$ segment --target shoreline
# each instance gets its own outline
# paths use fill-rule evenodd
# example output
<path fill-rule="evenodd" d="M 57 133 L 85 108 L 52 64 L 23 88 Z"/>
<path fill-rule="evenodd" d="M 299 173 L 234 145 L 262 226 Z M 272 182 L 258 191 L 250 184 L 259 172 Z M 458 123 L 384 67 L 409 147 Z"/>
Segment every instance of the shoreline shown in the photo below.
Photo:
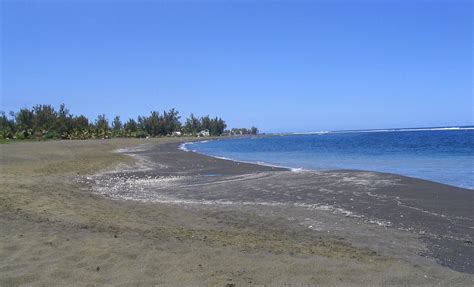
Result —
<path fill-rule="evenodd" d="M 147 202 L 176 203 L 186 205 L 230 205 L 234 204 L 264 206 L 298 206 L 304 208 L 316 208 L 363 220 L 381 226 L 414 233 L 423 238 L 424 243 L 431 248 L 425 255 L 435 258 L 438 262 L 456 270 L 474 274 L 472 263 L 474 256 L 474 249 L 472 243 L 474 232 L 470 226 L 473 222 L 470 204 L 474 199 L 474 195 L 471 190 L 395 174 L 352 170 L 311 171 L 306 170 L 295 173 L 288 169 L 219 158 L 180 149 L 181 143 L 164 144 L 143 154 L 149 156 L 151 161 L 164 163 L 167 168 L 156 168 L 147 173 L 132 173 L 135 177 L 143 178 L 179 176 L 163 187 L 159 180 L 141 188 L 151 188 L 148 198 L 136 198 L 136 193 L 130 192 L 126 195 L 114 194 L 117 198 L 124 196 L 129 199 Z M 275 195 L 269 198 L 264 194 L 256 194 L 252 191 L 259 185 L 272 186 L 274 190 L 265 191 Z M 238 191 L 246 194 L 236 198 L 223 192 L 219 181 L 226 182 L 230 193 Z M 243 180 L 248 186 L 248 191 L 244 191 L 239 178 L 236 183 L 230 176 L 249 176 Z M 297 187 L 296 191 L 308 193 L 306 197 L 296 194 L 288 197 L 285 185 L 291 190 Z M 198 195 L 189 187 L 201 186 L 204 191 Z M 217 194 L 210 196 L 207 191 L 215 189 L 214 185 L 220 186 Z M 176 189 L 190 190 L 177 195 Z M 159 187 L 158 195 L 154 195 L 153 187 Z M 346 192 L 327 191 L 335 188 Z M 457 256 L 461 250 L 464 256 Z"/>
<path fill-rule="evenodd" d="M 440 201 L 451 189 L 439 185 L 388 175 L 359 172 L 291 172 L 283 169 L 233 162 L 178 150 L 178 139 L 161 139 L 139 140 L 118 139 L 103 141 L 61 141 L 4 145 L 0 156 L 1 178 L 4 189 L 0 193 L 0 252 L 3 259 L 0 263 L 0 285 L 68 285 L 79 282 L 85 285 L 119 284 L 132 285 L 224 285 L 231 283 L 238 285 L 432 285 L 436 284 L 464 286 L 474 284 L 474 276 L 465 269 L 465 257 L 455 259 L 453 251 L 471 256 L 466 246 L 458 243 L 473 237 L 464 231 L 465 220 L 445 218 L 410 208 L 450 215 L 437 207 L 429 207 L 432 188 L 439 191 Z M 445 207 L 459 217 L 465 207 L 455 204 L 467 200 L 462 193 Z M 392 226 L 381 226 L 369 221 L 382 215 L 389 216 Z M 415 198 L 416 192 L 406 191 L 407 186 L 429 191 L 423 198 Z M 392 205 L 394 198 L 405 189 L 399 202 L 409 207 Z M 449 235 L 437 238 L 432 236 L 450 229 Z M 420 222 L 427 226 L 425 235 L 419 233 Z M 413 207 L 411 200 L 426 204 Z M 439 258 L 454 259 L 454 262 L 441 262 Z M 112 152 L 121 149 L 132 156 Z M 400 226 L 413 220 L 414 226 Z M 446 226 L 453 219 L 451 229 Z"/>
<path fill-rule="evenodd" d="M 191 141 L 189 142 L 185 141 L 181 143 L 178 147 L 178 149 L 187 152 L 192 152 L 201 155 L 218 159 L 231 161 L 234 162 L 250 164 L 285 169 L 289 171 L 296 172 L 304 171 L 311 172 L 335 172 L 339 171 L 352 172 L 365 172 L 372 173 L 389 175 L 407 178 L 408 179 L 424 181 L 449 187 L 462 189 L 472 191 L 474 192 L 474 189 L 452 185 L 427 179 L 404 175 L 396 173 L 378 171 L 359 169 L 348 169 L 344 168 L 336 169 L 313 169 L 297 168 L 288 166 L 276 165 L 264 162 L 257 162 L 240 160 L 224 157 L 212 155 L 201 153 L 195 150 L 190 150 L 185 147 L 185 145 L 191 144 L 199 142 L 203 142 L 225 140 L 231 140 L 231 138 L 227 139 L 220 139 L 216 139 Z M 271 137 L 278 136 L 280 135 L 266 135 L 263 137 Z M 301 135 L 299 134 L 288 134 L 291 135 Z"/>
<path fill-rule="evenodd" d="M 230 158 L 211 155 L 203 154 L 205 153 L 200 153 L 195 150 L 190 150 L 186 148 L 186 145 L 195 144 L 193 143 L 200 142 L 207 142 L 210 140 L 201 140 L 203 141 L 197 140 L 199 141 L 191 142 L 185 142 L 180 144 L 178 148 L 178 149 L 183 151 L 186 152 L 191 152 L 205 156 L 214 158 L 224 160 L 241 163 L 257 165 L 261 166 L 277 168 L 295 172 L 298 171 L 302 171 L 305 169 L 299 168 L 295 168 L 284 166 L 276 165 L 268 163 L 262 162 L 255 162 L 239 160 Z M 229 139 L 213 139 L 214 141 L 221 140 L 231 140 Z"/>

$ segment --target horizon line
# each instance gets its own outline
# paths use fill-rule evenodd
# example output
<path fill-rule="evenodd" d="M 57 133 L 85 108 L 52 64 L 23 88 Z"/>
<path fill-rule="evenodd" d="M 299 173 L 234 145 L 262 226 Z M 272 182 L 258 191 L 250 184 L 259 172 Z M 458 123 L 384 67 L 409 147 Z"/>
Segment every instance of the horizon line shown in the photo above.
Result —
<path fill-rule="evenodd" d="M 305 132 L 288 132 L 264 133 L 270 135 L 308 135 L 317 134 L 340 133 L 376 132 L 385 132 L 408 131 L 442 131 L 465 130 L 474 130 L 474 124 L 472 125 L 462 125 L 446 126 L 424 127 L 413 127 L 409 128 L 405 127 L 401 128 L 388 128 L 366 129 L 359 129 L 337 130 L 317 131 Z"/>

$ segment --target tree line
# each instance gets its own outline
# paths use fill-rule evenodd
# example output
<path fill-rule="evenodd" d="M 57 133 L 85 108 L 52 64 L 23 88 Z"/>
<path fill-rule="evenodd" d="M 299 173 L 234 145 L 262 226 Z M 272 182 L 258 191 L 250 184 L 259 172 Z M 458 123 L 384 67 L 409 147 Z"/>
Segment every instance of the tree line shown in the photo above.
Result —
<path fill-rule="evenodd" d="M 0 139 L 86 139 L 120 137 L 150 137 L 180 135 L 196 136 L 206 129 L 210 136 L 216 136 L 236 134 L 258 134 L 258 129 L 254 127 L 250 129 L 238 129 L 226 130 L 227 125 L 224 120 L 219 117 L 212 118 L 208 116 L 196 117 L 193 113 L 182 123 L 178 110 L 172 109 L 163 112 L 153 111 L 147 116 L 139 116 L 135 119 L 131 118 L 124 122 L 117 116 L 110 122 L 104 114 L 98 115 L 94 122 L 83 115 L 73 115 L 62 103 L 57 111 L 52 105 L 37 105 L 32 108 L 23 108 L 16 112 L 10 112 L 7 116 L 6 112 L 0 112 Z"/>

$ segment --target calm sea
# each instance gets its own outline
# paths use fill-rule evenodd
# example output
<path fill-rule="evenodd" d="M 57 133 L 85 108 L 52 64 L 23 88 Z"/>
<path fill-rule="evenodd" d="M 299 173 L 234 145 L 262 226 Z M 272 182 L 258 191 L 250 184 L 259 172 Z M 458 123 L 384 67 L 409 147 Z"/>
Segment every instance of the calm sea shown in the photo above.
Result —
<path fill-rule="evenodd" d="M 320 170 L 343 169 L 350 169 L 387 172 L 425 179 L 465 188 L 474 189 L 474 126 L 452 129 L 424 129 L 336 132 L 313 134 L 300 134 L 266 137 L 251 137 L 194 143 L 185 145 L 187 149 L 208 155 L 255 163 L 283 166 L 297 169 Z"/>

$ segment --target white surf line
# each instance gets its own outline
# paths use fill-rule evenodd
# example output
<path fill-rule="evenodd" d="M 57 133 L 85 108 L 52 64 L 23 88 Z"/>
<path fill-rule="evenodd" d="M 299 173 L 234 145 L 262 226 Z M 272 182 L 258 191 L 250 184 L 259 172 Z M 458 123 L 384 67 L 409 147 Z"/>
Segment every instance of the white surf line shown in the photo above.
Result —
<path fill-rule="evenodd" d="M 474 127 L 438 127 L 436 128 L 411 128 L 389 129 L 383 129 L 363 130 L 359 130 L 337 131 L 326 131 L 304 132 L 287 133 L 279 134 L 274 135 L 320 135 L 329 134 L 352 133 L 360 133 L 383 132 L 399 132 L 422 131 L 465 131 L 474 130 Z"/>
<path fill-rule="evenodd" d="M 238 160 L 221 156 L 212 155 L 198 152 L 195 150 L 189 150 L 185 145 L 197 143 L 195 142 L 188 142 L 181 144 L 178 148 L 178 149 L 186 152 L 193 152 L 202 155 L 219 159 L 224 160 L 230 161 L 238 163 L 252 164 L 257 165 L 268 167 L 282 168 L 294 172 L 313 171 L 301 168 L 297 168 L 286 166 L 270 164 L 265 162 L 258 161 L 256 162 L 250 161 Z M 209 141 L 197 141 L 200 143 L 204 143 Z"/>
<path fill-rule="evenodd" d="M 186 146 L 186 145 L 191 144 L 193 143 L 191 142 L 186 142 L 181 144 L 180 144 L 178 148 L 180 150 L 181 150 L 185 152 L 189 152 L 190 151 Z"/>

